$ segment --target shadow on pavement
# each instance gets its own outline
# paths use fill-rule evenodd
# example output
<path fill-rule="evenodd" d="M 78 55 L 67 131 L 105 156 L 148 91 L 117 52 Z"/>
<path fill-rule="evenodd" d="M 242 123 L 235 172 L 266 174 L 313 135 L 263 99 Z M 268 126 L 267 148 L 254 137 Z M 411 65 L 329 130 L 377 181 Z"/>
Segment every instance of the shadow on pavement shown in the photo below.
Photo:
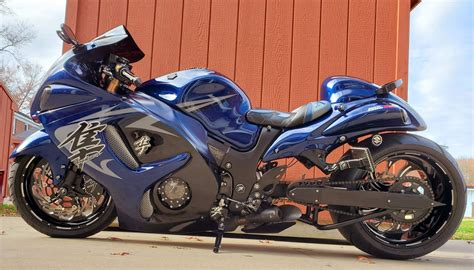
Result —
<path fill-rule="evenodd" d="M 474 260 L 459 260 L 459 258 L 451 258 L 446 256 L 434 255 L 427 255 L 423 257 L 415 259 L 403 261 L 383 259 L 373 257 L 361 251 L 344 249 L 340 244 L 334 245 L 335 242 L 328 248 L 323 245 L 310 245 L 306 248 L 283 246 L 279 246 L 279 241 L 265 242 L 257 241 L 249 243 L 225 243 L 225 237 L 219 254 L 242 254 L 247 257 L 251 257 L 261 254 L 296 256 L 335 259 L 346 259 L 357 260 L 362 257 L 376 263 L 395 263 L 398 265 L 421 267 L 426 270 L 431 265 L 445 265 L 447 269 L 455 269 L 458 267 L 465 266 Z M 196 237 L 190 238 L 184 238 L 187 240 L 173 241 L 169 239 L 163 240 L 149 240 L 131 239 L 109 238 L 95 238 L 91 237 L 86 239 L 76 239 L 73 241 L 108 242 L 119 242 L 122 244 L 133 244 L 146 245 L 158 247 L 163 246 L 186 250 L 191 249 L 208 250 L 210 255 L 212 254 L 213 243 L 197 241 Z M 328 239 L 311 239 L 313 243 L 326 244 Z M 247 235 L 239 235 L 231 234 L 226 238 L 243 238 L 248 239 Z M 264 239 L 269 240 L 268 235 L 257 235 L 258 239 Z M 301 238 L 297 240 L 302 240 L 305 238 Z M 347 245 L 346 241 L 343 245 Z"/>
<path fill-rule="evenodd" d="M 337 258 L 346 257 L 354 258 L 365 254 L 352 251 L 344 250 L 337 251 L 324 249 L 322 246 L 311 245 L 310 248 L 305 248 L 282 246 L 278 246 L 278 242 L 268 242 L 263 243 L 256 241 L 253 243 L 246 244 L 232 243 L 225 243 L 225 237 L 219 254 L 246 253 L 244 254 L 259 253 L 271 253 L 276 255 L 280 255 L 284 254 L 289 255 L 312 256 L 339 257 Z M 85 239 L 75 239 L 75 241 L 119 242 L 122 244 L 134 244 L 158 246 L 168 246 L 175 247 L 179 249 L 195 249 L 208 250 L 212 255 L 213 243 L 203 242 L 196 242 L 195 238 L 189 240 L 190 242 L 166 240 L 150 240 L 128 239 L 123 239 L 97 238 L 92 237 Z"/>

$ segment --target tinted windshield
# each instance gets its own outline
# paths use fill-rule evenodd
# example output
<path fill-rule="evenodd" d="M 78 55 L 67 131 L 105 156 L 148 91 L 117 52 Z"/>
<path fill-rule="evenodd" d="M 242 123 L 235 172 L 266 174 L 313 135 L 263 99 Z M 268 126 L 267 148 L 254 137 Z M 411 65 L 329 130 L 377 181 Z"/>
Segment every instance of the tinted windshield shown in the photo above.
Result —
<path fill-rule="evenodd" d="M 136 62 L 140 60 L 144 57 L 144 54 L 137 45 L 128 31 L 123 25 L 121 25 L 101 35 L 94 39 L 90 42 L 86 44 L 87 51 L 91 51 L 94 55 L 98 55 L 103 54 L 103 55 L 114 54 L 123 57 L 127 59 L 131 62 Z"/>
<path fill-rule="evenodd" d="M 145 55 L 139 48 L 127 30 L 124 26 L 118 26 L 85 44 L 77 46 L 66 52 L 57 60 L 45 74 L 35 98 L 33 101 L 31 108 L 33 114 L 40 109 L 39 104 L 39 98 L 42 94 L 45 85 L 49 84 L 50 82 L 63 79 L 70 75 L 90 84 L 97 86 L 101 78 L 100 68 L 102 64 L 107 61 L 110 54 L 114 54 L 125 58 L 132 63 L 141 60 Z"/>
<path fill-rule="evenodd" d="M 63 54 L 51 67 L 46 73 L 41 83 L 41 85 L 53 74 L 64 68 L 67 62 L 70 62 L 70 64 L 81 63 L 86 66 L 97 63 L 95 66 L 98 72 L 98 66 L 107 58 L 109 54 L 114 54 L 126 58 L 132 63 L 141 60 L 144 56 L 144 54 L 137 45 L 127 30 L 124 26 L 118 26 L 87 43 L 76 48 L 70 50 Z M 73 73 L 77 75 L 74 71 L 75 68 L 69 68 L 69 72 Z"/>

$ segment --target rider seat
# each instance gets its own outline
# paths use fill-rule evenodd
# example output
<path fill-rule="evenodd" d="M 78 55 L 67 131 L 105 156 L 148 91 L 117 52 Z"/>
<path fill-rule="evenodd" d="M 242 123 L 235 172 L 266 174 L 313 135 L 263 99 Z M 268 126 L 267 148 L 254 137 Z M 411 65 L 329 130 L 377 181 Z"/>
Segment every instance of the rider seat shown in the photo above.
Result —
<path fill-rule="evenodd" d="M 290 128 L 294 127 L 301 126 L 314 120 L 322 116 L 332 110 L 331 104 L 327 101 L 320 101 L 316 102 L 311 102 L 300 107 L 294 110 L 290 113 L 271 110 L 255 109 L 251 109 L 246 113 L 246 117 L 247 121 L 254 124 L 261 125 L 283 128 Z"/>

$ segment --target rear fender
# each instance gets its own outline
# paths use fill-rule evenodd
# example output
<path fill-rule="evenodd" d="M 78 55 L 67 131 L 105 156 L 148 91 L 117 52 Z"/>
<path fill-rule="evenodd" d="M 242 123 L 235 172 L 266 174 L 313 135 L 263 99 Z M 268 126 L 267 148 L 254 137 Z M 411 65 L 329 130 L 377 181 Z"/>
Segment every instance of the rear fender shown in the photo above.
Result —
<path fill-rule="evenodd" d="M 324 158 L 335 149 L 347 142 L 369 134 L 391 131 L 420 131 L 426 129 L 426 125 L 422 118 L 406 102 L 394 95 L 390 94 L 383 98 L 367 98 L 341 104 L 341 103 L 332 104 L 333 108 L 332 113 L 306 126 L 293 129 L 286 130 L 275 140 L 262 157 L 262 161 L 267 162 L 284 158 L 301 157 L 312 162 L 306 164 L 310 166 L 318 164 L 325 167 Z M 342 104 L 344 109 L 340 110 Z"/>
<path fill-rule="evenodd" d="M 355 106 L 347 110 L 339 117 L 327 127 L 323 130 L 322 135 L 326 136 L 345 135 L 353 133 L 357 134 L 369 130 L 378 132 L 385 131 L 420 131 L 426 129 L 426 125 L 422 118 L 404 101 L 393 96 L 393 97 L 381 99 L 373 99 L 369 102 Z"/>
<path fill-rule="evenodd" d="M 28 137 L 14 150 L 9 159 L 15 159 L 26 156 L 40 156 L 48 161 L 52 171 L 54 182 L 57 182 L 64 177 L 69 160 L 67 158 L 51 140 L 48 134 L 43 131 L 44 130 L 39 130 Z"/>

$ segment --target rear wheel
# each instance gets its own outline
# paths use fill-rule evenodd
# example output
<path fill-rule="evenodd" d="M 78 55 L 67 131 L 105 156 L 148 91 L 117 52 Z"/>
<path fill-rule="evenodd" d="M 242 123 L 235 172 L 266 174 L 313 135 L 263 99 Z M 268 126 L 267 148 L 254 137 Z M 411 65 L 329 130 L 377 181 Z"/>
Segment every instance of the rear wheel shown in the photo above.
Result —
<path fill-rule="evenodd" d="M 61 182 L 55 183 L 52 176 L 50 167 L 47 161 L 41 157 L 27 156 L 16 159 L 11 168 L 9 180 L 9 188 L 12 199 L 19 213 L 26 222 L 41 233 L 54 237 L 61 237 L 80 238 L 92 235 L 106 228 L 115 218 L 115 209 L 111 197 L 101 185 L 86 175 L 81 176 L 80 190 L 82 194 L 75 192 L 61 193 Z"/>
<path fill-rule="evenodd" d="M 454 159 L 441 147 L 428 139 L 410 134 L 383 134 L 383 144 L 378 147 L 373 146 L 370 140 L 363 141 L 359 146 L 369 148 L 377 167 L 376 179 L 387 178 L 385 183 L 372 183 L 360 185 L 346 185 L 347 189 L 359 189 L 375 191 L 406 192 L 425 195 L 446 205 L 427 210 L 415 211 L 408 209 L 400 210 L 393 214 L 344 227 L 339 230 L 344 237 L 358 248 L 374 256 L 393 259 L 408 259 L 422 256 L 435 250 L 448 241 L 456 231 L 463 217 L 466 203 L 466 189 L 464 181 Z M 370 178 L 366 171 L 353 169 L 335 173 L 331 177 L 331 181 L 347 181 Z M 380 209 L 363 209 L 355 207 L 332 207 L 332 209 L 358 214 L 367 214 Z M 332 213 L 333 221 L 338 222 L 350 219 L 351 216 L 339 213 Z M 401 182 L 392 181 L 393 177 L 404 177 Z"/>

